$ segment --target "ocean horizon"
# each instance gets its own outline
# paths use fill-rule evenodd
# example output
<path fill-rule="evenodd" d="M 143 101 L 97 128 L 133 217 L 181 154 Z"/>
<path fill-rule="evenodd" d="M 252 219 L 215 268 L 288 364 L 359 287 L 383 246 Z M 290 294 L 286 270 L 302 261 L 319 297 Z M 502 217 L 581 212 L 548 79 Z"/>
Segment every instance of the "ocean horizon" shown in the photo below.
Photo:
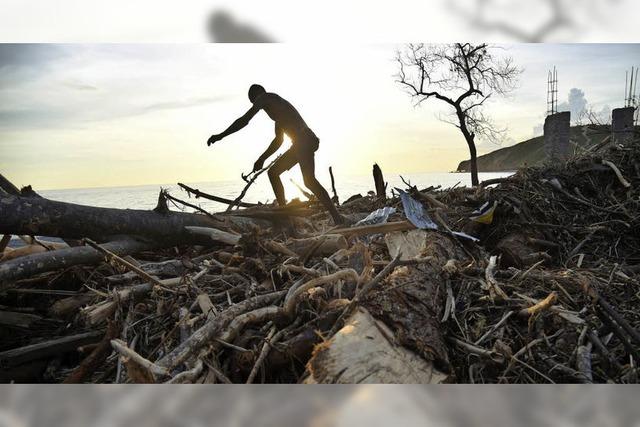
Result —
<path fill-rule="evenodd" d="M 200 198 L 189 197 L 177 184 L 153 184 L 145 185 L 43 190 L 38 191 L 42 196 L 52 200 L 99 207 L 130 209 L 152 209 L 156 206 L 160 189 L 167 189 L 171 195 L 195 205 L 212 213 L 224 211 L 228 205 Z M 442 189 L 450 188 L 454 186 L 471 186 L 470 173 L 458 173 L 437 172 L 427 173 L 402 174 L 404 179 L 421 189 L 437 185 Z M 356 194 L 366 195 L 370 191 L 375 190 L 372 175 L 336 177 L 336 191 L 341 202 Z M 234 200 L 239 195 L 246 184 L 241 179 L 233 180 L 202 182 L 185 182 L 185 184 L 209 194 Z M 263 173 L 249 189 L 242 201 L 253 203 L 269 203 L 275 200 L 267 175 Z M 298 198 L 302 200 L 307 199 L 286 174 L 282 179 L 285 188 L 287 200 Z M 399 174 L 390 174 L 384 178 L 388 185 L 389 195 L 393 187 L 406 188 Z M 514 172 L 501 172 L 499 173 L 479 173 L 480 180 L 509 176 Z M 330 177 L 318 178 L 332 196 Z M 182 210 L 182 205 L 180 208 L 170 205 L 170 209 Z M 300 179 L 295 179 L 296 183 L 304 187 Z M 193 212 L 192 208 L 183 208 L 187 212 Z"/>

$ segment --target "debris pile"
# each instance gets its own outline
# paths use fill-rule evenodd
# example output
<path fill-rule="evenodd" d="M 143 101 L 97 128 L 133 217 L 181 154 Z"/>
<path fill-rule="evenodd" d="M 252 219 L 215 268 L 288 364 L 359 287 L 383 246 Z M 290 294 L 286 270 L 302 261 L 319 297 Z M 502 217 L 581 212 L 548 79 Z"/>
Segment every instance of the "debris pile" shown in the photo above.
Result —
<path fill-rule="evenodd" d="M 591 153 L 563 164 L 524 169 L 510 177 L 487 182 L 477 188 L 420 189 L 408 182 L 388 199 L 378 178 L 378 194 L 351 198 L 338 208 L 354 225 L 335 228 L 315 201 L 295 202 L 284 208 L 227 201 L 239 207 L 220 214 L 199 212 L 191 214 L 168 211 L 168 203 L 198 208 L 190 196 L 213 197 L 187 187 L 188 196 L 163 193 L 154 212 L 109 210 L 104 212 L 39 198 L 31 189 L 19 191 L 3 179 L 0 197 L 0 234 L 54 236 L 64 238 L 71 247 L 26 237 L 29 249 L 5 250 L 0 266 L 0 371 L 1 381 L 58 382 L 282 383 L 383 382 L 408 383 L 637 383 L 640 354 L 640 205 L 640 142 L 626 146 L 594 147 Z"/>

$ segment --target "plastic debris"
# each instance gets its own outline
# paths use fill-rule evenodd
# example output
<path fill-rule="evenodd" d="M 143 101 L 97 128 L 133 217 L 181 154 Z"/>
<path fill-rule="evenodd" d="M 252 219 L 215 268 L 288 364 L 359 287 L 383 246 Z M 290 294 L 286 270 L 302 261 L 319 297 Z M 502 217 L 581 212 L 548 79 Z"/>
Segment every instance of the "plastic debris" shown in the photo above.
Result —
<path fill-rule="evenodd" d="M 462 232 L 453 231 L 452 234 L 456 235 L 456 236 L 464 238 L 475 242 L 479 242 L 481 240 L 477 238 Z"/>
<path fill-rule="evenodd" d="M 494 201 L 492 205 L 489 201 L 484 203 L 480 208 L 473 212 L 471 217 L 470 215 L 470 219 L 476 222 L 489 225 L 493 222 L 493 218 L 496 207 L 497 209 L 498 202 Z"/>
<path fill-rule="evenodd" d="M 438 229 L 437 224 L 433 222 L 424 209 L 421 203 L 412 198 L 408 193 L 398 188 L 394 189 L 399 193 L 407 219 L 415 226 L 420 229 L 429 229 L 434 230 Z"/>
<path fill-rule="evenodd" d="M 438 226 L 426 213 L 422 204 L 414 199 L 406 192 L 398 188 L 394 189 L 399 193 L 407 219 L 415 226 L 420 229 L 438 230 Z M 456 236 L 477 242 L 479 241 L 479 239 L 462 232 L 453 231 L 452 234 L 456 235 Z"/>
<path fill-rule="evenodd" d="M 396 212 L 396 209 L 393 207 L 383 207 L 385 208 L 378 209 L 372 212 L 366 217 L 355 224 L 356 226 L 371 225 L 386 223 L 389 216 Z"/>

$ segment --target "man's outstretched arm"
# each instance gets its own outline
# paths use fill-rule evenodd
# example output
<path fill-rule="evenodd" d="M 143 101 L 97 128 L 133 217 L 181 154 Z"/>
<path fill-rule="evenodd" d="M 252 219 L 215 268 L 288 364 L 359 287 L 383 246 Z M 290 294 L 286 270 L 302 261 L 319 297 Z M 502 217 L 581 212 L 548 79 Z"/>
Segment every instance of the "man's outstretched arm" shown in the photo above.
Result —
<path fill-rule="evenodd" d="M 219 134 L 215 134 L 211 136 L 207 142 L 207 145 L 211 145 L 216 142 L 240 130 L 246 126 L 255 115 L 259 112 L 260 108 L 254 105 L 241 117 L 233 122 L 226 130 Z"/>
<path fill-rule="evenodd" d="M 262 155 L 258 159 L 254 164 L 254 171 L 262 169 L 265 160 L 275 153 L 281 146 L 284 140 L 284 132 L 277 124 L 275 127 L 275 137 L 271 143 Z"/>

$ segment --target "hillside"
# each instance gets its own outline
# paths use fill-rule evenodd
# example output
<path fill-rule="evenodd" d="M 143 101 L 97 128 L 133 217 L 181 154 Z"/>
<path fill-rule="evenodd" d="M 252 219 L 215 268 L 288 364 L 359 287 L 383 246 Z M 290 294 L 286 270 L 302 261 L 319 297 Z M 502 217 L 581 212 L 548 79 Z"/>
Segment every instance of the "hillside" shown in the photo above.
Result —
<path fill-rule="evenodd" d="M 544 146 L 544 140 L 543 136 L 539 136 L 508 147 L 502 148 L 478 157 L 478 167 L 480 172 L 492 172 L 513 171 L 524 166 L 537 166 L 543 164 L 545 159 Z M 571 141 L 576 154 L 582 153 L 589 148 L 601 142 L 604 138 L 610 134 L 610 126 L 597 126 L 590 125 L 586 126 L 575 126 L 571 128 Z M 469 170 L 469 161 L 465 160 L 460 163 L 457 169 L 458 172 L 464 172 Z"/>

